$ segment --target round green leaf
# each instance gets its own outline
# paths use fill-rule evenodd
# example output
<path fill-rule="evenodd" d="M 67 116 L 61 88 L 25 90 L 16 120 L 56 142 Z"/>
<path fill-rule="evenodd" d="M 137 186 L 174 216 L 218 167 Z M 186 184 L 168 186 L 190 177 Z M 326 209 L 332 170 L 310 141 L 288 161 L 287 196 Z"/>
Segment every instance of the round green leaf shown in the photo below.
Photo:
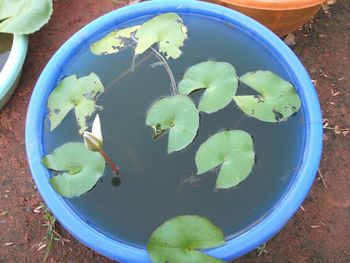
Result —
<path fill-rule="evenodd" d="M 195 65 L 189 68 L 180 82 L 178 87 L 180 94 L 184 94 L 187 95 L 196 90 L 205 89 L 205 91 L 199 103 L 198 107 L 199 111 L 210 113 L 218 111 L 228 105 L 231 101 L 231 97 L 235 95 L 236 93 L 238 82 L 235 69 L 231 64 L 224 62 L 207 61 Z"/>
<path fill-rule="evenodd" d="M 34 32 L 38 30 L 47 23 L 52 13 L 52 0 L 0 0 L 0 32 L 10 33 L 15 34 L 29 34 Z"/>
<path fill-rule="evenodd" d="M 182 53 L 180 49 L 184 42 L 187 37 L 187 29 L 184 25 L 182 20 L 180 16 L 174 13 L 166 13 L 157 16 L 145 22 L 137 31 L 135 36 L 137 40 L 137 45 L 135 51 L 135 55 L 141 54 L 149 48 L 156 43 L 159 43 L 159 52 L 164 53 L 167 58 L 171 57 L 175 59 L 179 57 Z"/>
<path fill-rule="evenodd" d="M 93 188 L 104 172 L 105 166 L 105 162 L 103 158 L 99 153 L 88 150 L 83 143 L 67 143 L 54 150 L 51 154 L 45 156 L 42 160 L 42 164 L 49 169 L 56 171 L 60 174 L 51 178 L 50 182 L 54 189 L 61 195 L 69 198 L 82 195 Z"/>
<path fill-rule="evenodd" d="M 219 132 L 212 136 L 200 146 L 196 154 L 195 160 L 197 168 L 197 175 L 202 174 L 222 164 L 216 183 L 216 189 L 224 189 L 236 186 L 245 179 L 251 171 L 255 161 L 255 157 L 252 137 L 247 132 L 240 130 L 234 130 L 232 131 L 225 131 Z"/>
<path fill-rule="evenodd" d="M 245 114 L 266 122 L 278 122 L 283 121 L 298 111 L 301 105 L 301 102 L 299 97 L 295 90 L 294 86 L 290 83 L 269 71 L 257 71 L 247 73 L 240 78 L 240 81 L 260 93 L 258 95 L 234 96 L 233 99 L 239 107 Z"/>
<path fill-rule="evenodd" d="M 81 133 L 87 129 L 87 120 L 95 111 L 99 107 L 95 105 L 98 97 L 104 90 L 103 85 L 97 75 L 91 73 L 90 75 L 80 78 L 75 75 L 71 75 L 63 79 L 52 92 L 49 97 L 47 106 L 49 110 L 48 116 L 49 116 L 52 131 L 58 126 L 67 114 L 73 109 L 75 110 L 75 114 Z"/>
<path fill-rule="evenodd" d="M 216 226 L 211 223 L 208 219 L 193 215 L 186 215 L 184 216 L 178 216 L 167 221 L 155 230 L 148 241 L 147 248 L 153 262 L 158 263 L 163 263 L 167 262 L 172 263 L 204 263 L 220 263 L 224 262 L 195 250 L 198 249 L 206 249 L 216 247 L 225 244 L 223 232 Z"/>
<path fill-rule="evenodd" d="M 182 95 L 175 95 L 177 96 L 165 97 L 155 102 L 148 111 L 146 121 L 147 125 L 153 127 L 156 137 L 169 128 L 168 153 L 169 153 L 183 149 L 192 142 L 196 135 L 199 125 L 199 115 L 197 110 L 191 99 L 189 97 Z"/>
<path fill-rule="evenodd" d="M 113 31 L 98 41 L 90 45 L 90 49 L 94 54 L 99 55 L 104 55 L 116 53 L 120 51 L 121 49 L 125 47 L 126 43 L 125 39 L 129 39 L 133 36 L 131 35 L 141 26 L 135 26 L 131 27 L 125 28 L 115 31 Z"/>

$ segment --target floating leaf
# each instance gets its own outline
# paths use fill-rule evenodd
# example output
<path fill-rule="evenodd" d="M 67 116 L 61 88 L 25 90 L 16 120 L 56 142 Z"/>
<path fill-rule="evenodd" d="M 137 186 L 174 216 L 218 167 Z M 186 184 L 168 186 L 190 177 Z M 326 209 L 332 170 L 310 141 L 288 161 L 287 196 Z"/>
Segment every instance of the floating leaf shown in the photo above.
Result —
<path fill-rule="evenodd" d="M 255 157 L 253 147 L 253 142 L 251 137 L 247 132 L 240 130 L 234 130 L 232 131 L 225 131 L 219 132 L 212 136 L 200 146 L 196 154 L 195 160 L 197 167 L 197 173 L 198 175 L 206 172 L 222 164 L 216 183 L 216 189 L 224 189 L 236 186 L 248 176 L 252 169 Z"/>
<path fill-rule="evenodd" d="M 140 26 L 133 26 L 131 27 L 125 28 L 115 31 L 113 31 L 98 41 L 94 43 L 90 46 L 90 49 L 94 54 L 99 55 L 104 55 L 116 53 L 126 46 L 126 40 L 131 39 L 132 35 Z"/>
<path fill-rule="evenodd" d="M 79 78 L 75 75 L 71 75 L 63 79 L 50 95 L 48 101 L 49 117 L 51 125 L 51 131 L 55 129 L 69 112 L 73 109 L 75 110 L 75 115 L 80 129 L 80 133 L 87 129 L 87 119 L 94 113 L 98 106 L 96 106 L 96 101 L 100 93 L 104 92 L 104 87 L 97 75 L 91 73 L 90 75 Z"/>
<path fill-rule="evenodd" d="M 34 32 L 40 29 L 43 25 L 47 23 L 52 13 L 52 0 L 0 0 L 0 32 L 10 33 L 15 34 L 29 34 Z"/>
<path fill-rule="evenodd" d="M 198 251 L 195 249 L 206 249 L 216 247 L 225 244 L 223 232 L 216 226 L 211 223 L 208 219 L 193 215 L 187 215 L 185 216 L 178 216 L 167 221 L 155 230 L 148 241 L 147 248 L 153 262 L 158 263 L 163 263 L 167 262 L 172 263 L 219 263 L 223 261 L 217 259 L 209 256 Z"/>
<path fill-rule="evenodd" d="M 196 136 L 199 124 L 199 115 L 197 110 L 191 99 L 189 97 L 182 95 L 175 95 L 177 96 L 165 97 L 155 102 L 148 111 L 147 116 L 146 123 L 154 129 L 155 137 L 161 135 L 165 130 L 169 129 L 168 153 L 181 150 L 191 143 Z"/>
<path fill-rule="evenodd" d="M 301 105 L 301 102 L 299 97 L 295 90 L 294 86 L 290 83 L 269 71 L 258 71 L 247 73 L 240 78 L 240 81 L 244 83 L 261 94 L 257 95 L 235 96 L 232 98 L 244 113 L 265 122 L 278 122 L 283 121 L 298 111 Z"/>
<path fill-rule="evenodd" d="M 164 13 L 166 14 L 159 15 L 145 22 L 137 31 L 135 36 L 137 40 L 137 45 L 135 51 L 135 55 L 141 54 L 149 48 L 156 43 L 159 43 L 159 52 L 164 53 L 167 58 L 171 57 L 175 59 L 179 57 L 182 53 L 180 49 L 184 42 L 187 37 L 187 29 L 184 25 L 182 20 L 180 16 L 174 13 Z"/>
<path fill-rule="evenodd" d="M 98 151 L 103 148 L 103 140 L 101 128 L 100 119 L 98 113 L 93 121 L 92 130 L 91 132 L 85 131 L 83 133 L 84 143 L 87 148 L 92 151 Z"/>
<path fill-rule="evenodd" d="M 84 193 L 92 189 L 103 174 L 105 167 L 105 162 L 102 156 L 98 153 L 88 150 L 83 143 L 67 143 L 56 149 L 50 154 L 45 156 L 42 161 L 43 165 L 52 170 L 56 171 L 60 174 L 50 179 L 50 182 L 54 189 L 61 195 L 69 198 L 82 195 Z"/>
<path fill-rule="evenodd" d="M 189 68 L 180 82 L 178 88 L 180 93 L 187 95 L 196 90 L 205 89 L 205 91 L 198 105 L 198 110 L 208 113 L 212 113 L 221 109 L 228 105 L 231 101 L 231 97 L 235 95 L 237 88 L 238 82 L 235 69 L 231 64 L 224 62 L 207 61 L 195 65 Z"/>

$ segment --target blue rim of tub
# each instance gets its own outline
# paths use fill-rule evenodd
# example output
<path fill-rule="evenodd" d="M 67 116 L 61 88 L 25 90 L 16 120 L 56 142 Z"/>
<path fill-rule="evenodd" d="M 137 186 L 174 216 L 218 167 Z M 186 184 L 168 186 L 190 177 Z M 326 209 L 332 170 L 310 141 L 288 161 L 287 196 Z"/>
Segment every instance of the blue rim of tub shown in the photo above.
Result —
<path fill-rule="evenodd" d="M 73 236 L 92 249 L 108 257 L 126 263 L 151 262 L 145 249 L 122 243 L 104 235 L 84 221 L 55 191 L 48 182 L 49 174 L 48 170 L 41 165 L 41 159 L 44 154 L 44 144 L 43 140 L 45 111 L 47 99 L 51 91 L 59 81 L 58 77 L 66 64 L 80 48 L 80 44 L 86 44 L 92 36 L 112 28 L 126 21 L 142 16 L 153 15 L 158 13 L 175 12 L 199 14 L 223 20 L 243 29 L 251 34 L 269 47 L 283 64 L 291 75 L 292 81 L 298 89 L 305 111 L 305 133 L 304 150 L 299 169 L 289 189 L 272 210 L 258 223 L 243 233 L 227 241 L 226 245 L 205 251 L 210 255 L 225 260 L 231 260 L 251 251 L 271 238 L 283 227 L 298 209 L 306 197 L 312 185 L 318 168 L 321 155 L 323 133 L 320 107 L 316 92 L 306 71 L 296 56 L 279 38 L 266 28 L 257 22 L 239 13 L 221 6 L 208 3 L 186 0 L 173 1 L 167 0 L 156 0 L 118 9 L 99 18 L 87 25 L 67 41 L 52 58 L 41 75 L 33 92 L 27 115 L 26 126 L 26 145 L 27 155 L 33 177 L 39 191 L 46 204 L 58 220 Z"/>
<path fill-rule="evenodd" d="M 21 74 L 27 51 L 28 43 L 28 39 L 26 35 L 13 35 L 13 41 L 10 53 L 8 58 L 3 68 L 0 73 L 0 109 L 7 103 L 14 91 L 17 85 L 17 82 Z"/>

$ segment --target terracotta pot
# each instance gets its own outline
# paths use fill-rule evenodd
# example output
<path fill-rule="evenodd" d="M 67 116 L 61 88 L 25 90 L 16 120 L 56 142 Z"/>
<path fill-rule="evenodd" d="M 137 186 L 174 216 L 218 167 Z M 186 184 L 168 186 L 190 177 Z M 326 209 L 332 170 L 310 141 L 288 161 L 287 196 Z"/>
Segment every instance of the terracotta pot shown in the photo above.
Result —
<path fill-rule="evenodd" d="M 263 24 L 269 28 L 279 36 L 284 36 L 298 28 L 308 21 L 313 16 L 318 12 L 321 7 L 321 4 L 326 2 L 326 0 L 206 0 L 206 1 L 222 5 L 231 8 L 249 16 Z"/>

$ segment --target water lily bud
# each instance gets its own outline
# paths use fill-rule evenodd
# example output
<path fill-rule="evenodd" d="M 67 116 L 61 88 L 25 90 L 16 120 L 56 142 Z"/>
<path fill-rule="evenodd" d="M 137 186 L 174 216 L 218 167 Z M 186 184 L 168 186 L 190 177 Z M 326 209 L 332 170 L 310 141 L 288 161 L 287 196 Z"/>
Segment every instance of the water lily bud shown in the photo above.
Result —
<path fill-rule="evenodd" d="M 83 132 L 83 136 L 85 145 L 89 150 L 94 151 L 98 151 L 103 148 L 103 139 L 101 130 L 100 119 L 98 113 L 95 118 L 92 126 L 92 130 L 91 132 L 85 131 Z"/>
<path fill-rule="evenodd" d="M 102 142 L 97 139 L 92 133 L 86 131 L 83 133 L 84 143 L 85 145 L 89 150 L 94 151 L 100 151 L 98 150 L 102 149 Z"/>

